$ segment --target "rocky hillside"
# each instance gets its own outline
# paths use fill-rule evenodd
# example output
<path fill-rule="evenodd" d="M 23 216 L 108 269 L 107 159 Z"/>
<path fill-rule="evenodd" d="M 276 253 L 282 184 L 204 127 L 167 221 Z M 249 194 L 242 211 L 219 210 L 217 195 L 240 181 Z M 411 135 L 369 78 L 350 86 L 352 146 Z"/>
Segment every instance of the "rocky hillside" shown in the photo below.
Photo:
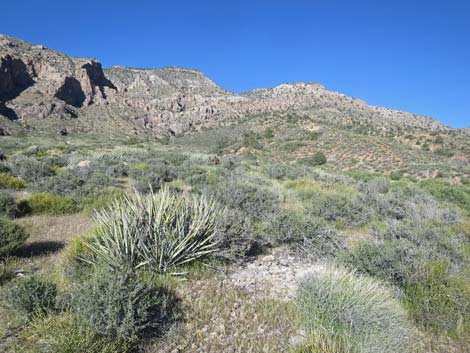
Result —
<path fill-rule="evenodd" d="M 256 114 L 287 114 L 292 113 L 310 115 L 329 124 L 346 126 L 357 124 L 381 130 L 418 129 L 433 131 L 448 130 L 445 126 L 435 120 L 426 117 L 368 105 L 364 102 L 326 89 L 319 83 L 299 83 L 285 84 L 269 89 L 257 89 L 240 95 L 229 92 L 218 86 L 199 71 L 173 67 L 161 69 L 137 69 L 118 66 L 103 70 L 100 63 L 94 59 L 73 58 L 40 45 L 35 45 L 0 34 L 0 127 L 4 134 L 18 126 L 39 129 L 61 126 L 82 131 L 116 127 L 135 133 L 144 132 L 177 134 L 202 127 L 215 126 L 222 122 Z"/>

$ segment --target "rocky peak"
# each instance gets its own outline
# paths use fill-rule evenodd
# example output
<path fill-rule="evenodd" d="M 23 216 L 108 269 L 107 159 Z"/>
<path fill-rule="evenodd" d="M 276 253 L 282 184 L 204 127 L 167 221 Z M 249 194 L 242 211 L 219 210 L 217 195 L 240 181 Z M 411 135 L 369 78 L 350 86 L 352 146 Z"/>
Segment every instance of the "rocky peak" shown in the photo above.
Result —
<path fill-rule="evenodd" d="M 157 69 L 144 69 L 116 66 L 103 70 L 101 65 L 96 59 L 74 58 L 40 45 L 35 45 L 0 34 L 0 114 L 12 120 L 27 120 L 29 125 L 37 125 L 38 118 L 83 118 L 87 121 L 83 125 L 85 129 L 93 129 L 93 121 L 118 120 L 136 129 L 147 129 L 175 133 L 187 131 L 195 126 L 212 126 L 223 120 L 234 119 L 248 114 L 297 113 L 319 118 L 344 125 L 357 124 L 372 125 L 383 129 L 412 128 L 435 130 L 442 130 L 447 128 L 435 120 L 418 115 L 400 112 L 384 108 L 369 106 L 366 102 L 327 90 L 322 84 L 312 82 L 306 83 L 285 83 L 273 88 L 258 89 L 238 95 L 223 89 L 198 70 L 173 67 Z"/>
<path fill-rule="evenodd" d="M 84 59 L 70 57 L 40 45 L 35 45 L 3 35 L 0 35 L 0 98 L 3 111 L 10 110 L 8 118 L 24 118 L 33 114 L 38 117 L 55 116 L 70 116 L 70 110 L 66 107 L 81 108 L 96 103 L 103 103 L 108 93 L 115 91 L 114 85 L 105 77 L 100 63 L 94 59 Z"/>

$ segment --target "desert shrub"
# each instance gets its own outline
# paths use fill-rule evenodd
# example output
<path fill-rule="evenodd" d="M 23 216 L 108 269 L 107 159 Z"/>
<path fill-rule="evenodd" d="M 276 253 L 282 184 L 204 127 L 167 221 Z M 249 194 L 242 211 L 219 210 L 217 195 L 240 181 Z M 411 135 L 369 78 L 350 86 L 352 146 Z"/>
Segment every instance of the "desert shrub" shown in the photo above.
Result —
<path fill-rule="evenodd" d="M 203 196 L 193 196 L 188 199 L 180 195 L 164 189 L 156 193 L 151 193 L 144 196 L 137 193 L 131 196 L 127 196 L 108 207 L 97 212 L 94 218 L 97 225 L 95 236 L 89 246 L 94 255 L 93 261 L 99 263 L 104 262 L 113 267 L 134 269 L 144 267 L 154 272 L 164 273 L 178 266 L 212 254 L 218 249 L 216 229 L 215 225 L 217 221 L 224 213 L 217 204 Z"/>
<path fill-rule="evenodd" d="M 4 218 L 0 218 L 0 257 L 4 257 L 12 254 L 20 248 L 25 242 L 28 237 L 28 235 L 24 229 L 24 228 L 10 220 Z"/>
<path fill-rule="evenodd" d="M 282 150 L 288 153 L 291 153 L 301 148 L 306 146 L 306 143 L 302 141 L 288 141 L 281 145 Z"/>
<path fill-rule="evenodd" d="M 261 136 L 259 133 L 252 131 L 248 131 L 243 133 L 241 142 L 243 146 L 251 148 L 260 149 L 264 148 L 261 142 Z"/>
<path fill-rule="evenodd" d="M 386 194 L 389 192 L 390 188 L 390 182 L 388 179 L 384 178 L 374 178 L 360 185 L 360 190 L 365 194 Z"/>
<path fill-rule="evenodd" d="M 371 219 L 373 214 L 371 209 L 358 197 L 349 195 L 345 193 L 333 192 L 329 193 L 321 192 L 312 197 L 309 207 L 309 212 L 316 216 L 324 219 L 330 222 L 335 222 L 340 225 L 357 226 L 367 224 Z"/>
<path fill-rule="evenodd" d="M 63 261 L 64 259 L 63 266 L 64 274 L 71 278 L 79 278 L 89 273 L 90 268 L 90 263 L 84 261 L 93 257 L 93 253 L 88 245 L 91 240 L 91 235 L 82 236 L 80 235 L 75 235 L 62 253 Z"/>
<path fill-rule="evenodd" d="M 241 163 L 239 158 L 235 156 L 226 156 L 221 158 L 221 164 L 220 162 L 221 167 L 225 169 L 230 171 L 234 171 L 235 170 L 241 166 Z"/>
<path fill-rule="evenodd" d="M 162 159 L 161 160 L 174 166 L 181 166 L 188 158 L 186 155 L 178 152 L 168 151 L 160 151 L 160 155 L 158 156 Z"/>
<path fill-rule="evenodd" d="M 34 318 L 29 324 L 28 327 L 19 334 L 19 341 L 9 348 L 12 352 L 19 353 L 38 353 L 49 352 L 72 353 L 129 353 L 134 351 L 134 344 L 128 340 L 120 339 L 113 337 L 105 337 L 96 333 L 93 326 L 89 325 L 76 314 L 69 312 L 65 312 L 57 315 L 42 316 Z"/>
<path fill-rule="evenodd" d="M 144 168 L 140 167 L 140 168 L 135 167 L 130 170 L 129 174 L 134 180 L 134 187 L 140 192 L 146 193 L 152 190 L 159 190 L 165 182 L 169 182 L 177 178 L 177 174 L 175 168 L 171 165 L 165 161 L 154 161 L 151 165 L 145 164 L 147 166 Z"/>
<path fill-rule="evenodd" d="M 54 165 L 52 160 L 47 158 L 45 159 L 40 159 L 33 157 L 22 156 L 18 156 L 11 159 L 9 163 L 13 175 L 14 175 L 28 181 L 35 182 L 42 178 L 53 175 L 52 165 Z"/>
<path fill-rule="evenodd" d="M 2 161 L 0 161 L 0 173 L 4 173 L 7 174 L 11 172 L 11 170 L 7 163 L 8 162 Z"/>
<path fill-rule="evenodd" d="M 114 186 L 115 180 L 103 173 L 95 172 L 89 168 L 77 168 L 73 169 L 67 169 L 56 175 L 40 180 L 35 186 L 35 190 L 42 192 L 66 196 L 70 196 L 78 200 L 78 199 L 92 195 L 98 195 L 100 194 L 109 187 Z"/>
<path fill-rule="evenodd" d="M 203 167 L 201 167 L 200 163 L 196 163 L 188 161 L 185 161 L 181 167 L 177 169 L 177 174 L 178 178 L 194 186 L 204 186 L 207 180 L 207 175 L 208 171 Z"/>
<path fill-rule="evenodd" d="M 214 141 L 214 145 L 212 147 L 210 151 L 215 154 L 219 156 L 223 155 L 227 147 L 229 147 L 235 141 L 231 141 L 231 139 L 227 136 L 217 136 Z"/>
<path fill-rule="evenodd" d="M 466 186 L 451 185 L 445 182 L 435 181 L 424 181 L 419 185 L 426 190 L 437 199 L 445 202 L 449 202 L 457 206 L 466 211 L 470 210 L 470 188 Z"/>
<path fill-rule="evenodd" d="M 446 259 L 457 266 L 461 265 L 468 261 L 465 246 L 470 244 L 467 238 L 460 236 L 453 236 L 450 232 L 449 228 L 441 225 L 425 224 L 421 224 L 410 220 L 405 221 L 392 221 L 382 230 L 376 230 L 377 237 L 386 241 L 398 241 L 402 240 L 407 242 L 406 246 L 413 250 L 415 256 L 422 256 L 426 260 Z"/>
<path fill-rule="evenodd" d="M 72 306 L 73 310 L 101 335 L 122 338 L 133 339 L 141 337 L 156 337 L 163 333 L 174 318 L 176 303 L 174 296 L 163 288 L 156 288 L 143 283 L 133 274 L 129 272 L 115 271 L 106 268 L 95 273 L 80 286 L 75 292 Z"/>
<path fill-rule="evenodd" d="M 229 208 L 242 211 L 246 216 L 258 220 L 270 215 L 275 214 L 279 209 L 279 196 L 260 181 L 256 184 L 240 177 L 234 177 L 223 180 L 216 185 L 216 189 L 213 193 L 218 200 Z"/>
<path fill-rule="evenodd" d="M 376 353 L 376 352 L 387 353 L 406 352 L 409 347 L 411 328 L 404 310 L 389 288 L 373 279 L 343 269 L 330 267 L 321 272 L 306 279 L 302 284 L 298 292 L 297 302 L 302 313 L 304 324 L 313 336 L 319 335 L 327 342 L 341 342 L 341 352 Z"/>
<path fill-rule="evenodd" d="M 263 169 L 264 173 L 273 179 L 284 180 L 286 179 L 293 180 L 307 176 L 307 172 L 306 168 L 301 168 L 293 166 L 288 165 L 284 165 L 278 164 L 280 165 L 269 165 Z"/>
<path fill-rule="evenodd" d="M 9 175 L 4 173 L 0 173 L 0 189 L 5 188 L 7 188 L 17 190 L 23 189 L 26 185 L 24 181 L 15 177 Z"/>
<path fill-rule="evenodd" d="M 26 321 L 30 320 L 35 316 L 44 314 L 54 309 L 56 304 L 57 290 L 56 286 L 54 283 L 30 276 L 32 277 L 20 278 L 10 283 L 3 291 L 3 305 L 7 308 L 15 312 L 18 316 Z"/>
<path fill-rule="evenodd" d="M 349 251 L 341 254 L 340 259 L 343 263 L 365 274 L 376 277 L 403 287 L 407 283 L 417 270 L 419 266 L 419 260 L 416 256 L 416 247 L 406 241 L 396 241 L 389 243 L 381 242 L 365 243 L 361 243 Z"/>
<path fill-rule="evenodd" d="M 127 164 L 121 163 L 120 164 L 112 165 L 106 168 L 105 173 L 107 176 L 116 178 L 119 177 L 124 177 L 128 176 L 129 170 L 129 168 Z"/>
<path fill-rule="evenodd" d="M 226 260 L 233 261 L 239 258 L 256 255 L 262 252 L 267 247 L 271 245 L 268 239 L 264 236 L 265 234 L 257 229 L 249 222 L 241 211 L 237 210 L 232 210 L 226 213 L 224 217 L 219 217 L 216 224 L 217 241 L 219 249 L 213 256 Z"/>
<path fill-rule="evenodd" d="M 344 247 L 342 240 L 335 230 L 327 226 L 324 221 L 305 215 L 284 211 L 272 220 L 267 230 L 269 235 L 274 238 L 275 242 L 282 244 L 289 244 L 298 250 L 306 251 L 308 255 L 315 257 L 330 257 L 336 254 L 336 252 Z"/>
<path fill-rule="evenodd" d="M 11 194 L 5 191 L 0 190 L 0 217 L 2 216 L 10 218 L 12 218 L 16 216 L 18 212 L 18 210 L 15 199 L 14 198 Z"/>
<path fill-rule="evenodd" d="M 470 306 L 470 290 L 464 279 L 469 269 L 470 260 L 468 255 L 469 241 L 465 235 L 451 230 L 448 226 L 439 225 L 408 220 L 391 222 L 381 230 L 375 230 L 377 241 L 370 243 L 363 243 L 359 245 L 340 257 L 344 262 L 360 271 L 393 283 L 399 285 L 404 291 L 407 306 L 418 324 L 426 329 L 430 329 L 455 333 L 470 328 L 466 319 L 467 311 Z"/>
<path fill-rule="evenodd" d="M 393 282 L 403 287 L 419 269 L 422 263 L 437 260 L 443 260 L 451 264 L 454 269 L 458 270 L 466 266 L 469 262 L 468 256 L 466 252 L 469 242 L 464 235 L 453 235 L 448 228 L 440 225 L 422 224 L 415 221 L 406 220 L 387 222 L 382 229 L 374 228 L 374 234 L 377 241 L 361 244 L 349 251 L 342 259 L 362 272 Z"/>
<path fill-rule="evenodd" d="M 73 213 L 78 211 L 78 207 L 76 202 L 71 196 L 66 196 L 43 193 L 34 193 L 27 198 L 19 200 L 18 205 L 19 212 L 23 215 L 28 214 L 37 215 L 46 214 L 53 215 L 57 215 Z"/>
<path fill-rule="evenodd" d="M 320 151 L 315 152 L 312 156 L 311 156 L 300 159 L 300 162 L 304 164 L 312 166 L 316 166 L 323 165 L 327 163 L 327 159 L 325 155 Z"/>
<path fill-rule="evenodd" d="M 383 217 L 398 220 L 407 219 L 422 223 L 427 222 L 433 222 L 447 224 L 452 224 L 457 222 L 460 218 L 460 212 L 456 209 L 448 206 L 439 202 L 429 194 L 415 187 L 406 186 L 392 191 L 386 194 L 382 194 L 369 192 L 364 194 L 363 200 L 369 204 L 377 213 Z"/>
<path fill-rule="evenodd" d="M 468 334 L 470 330 L 470 287 L 467 276 L 462 274 L 455 274 L 451 273 L 449 265 L 444 261 L 440 260 L 423 264 L 414 279 L 405 286 L 405 301 L 406 305 L 416 322 L 423 327 L 438 332 L 446 332 L 453 335 Z"/>
<path fill-rule="evenodd" d="M 123 198 L 125 194 L 125 190 L 119 188 L 113 187 L 109 187 L 102 190 L 96 194 L 92 194 L 81 198 L 79 204 L 79 208 L 83 210 L 91 213 L 97 210 L 108 207 L 111 204 L 117 199 Z"/>
<path fill-rule="evenodd" d="M 297 197 L 298 198 L 303 201 L 307 201 L 318 197 L 322 189 L 321 184 L 306 178 L 300 178 L 302 179 L 291 180 L 285 183 L 286 188 L 294 191 Z"/>
<path fill-rule="evenodd" d="M 2 286 L 6 283 L 14 278 L 16 274 L 15 271 L 16 261 L 12 258 L 8 258 L 0 260 L 0 286 Z"/>

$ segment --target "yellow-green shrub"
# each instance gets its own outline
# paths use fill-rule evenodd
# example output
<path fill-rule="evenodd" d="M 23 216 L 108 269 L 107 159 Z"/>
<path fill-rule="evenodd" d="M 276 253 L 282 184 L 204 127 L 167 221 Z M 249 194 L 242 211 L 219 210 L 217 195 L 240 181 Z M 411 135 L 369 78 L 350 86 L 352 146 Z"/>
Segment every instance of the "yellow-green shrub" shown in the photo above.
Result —
<path fill-rule="evenodd" d="M 23 189 L 26 185 L 25 182 L 18 178 L 13 176 L 11 176 L 5 173 L 0 173 L 0 188 L 8 188 L 12 189 L 17 190 Z"/>
<path fill-rule="evenodd" d="M 26 214 L 39 215 L 44 214 L 57 215 L 74 213 L 78 211 L 78 207 L 76 201 L 72 197 L 43 193 L 33 193 L 30 197 L 22 199 L 18 202 L 18 208 L 21 214 L 25 215 Z"/>

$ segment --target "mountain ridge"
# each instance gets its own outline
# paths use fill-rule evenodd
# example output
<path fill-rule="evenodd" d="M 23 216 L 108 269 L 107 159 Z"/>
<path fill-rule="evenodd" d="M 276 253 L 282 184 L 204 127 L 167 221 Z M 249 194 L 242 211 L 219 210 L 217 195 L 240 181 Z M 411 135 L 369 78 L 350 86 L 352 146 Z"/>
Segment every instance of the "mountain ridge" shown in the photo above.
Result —
<path fill-rule="evenodd" d="M 239 94 L 226 90 L 218 85 L 199 70 L 172 66 L 163 68 L 131 68 L 119 65 L 104 69 L 97 59 L 72 57 L 41 45 L 36 45 L 0 34 L 0 103 L 1 127 L 6 131 L 15 121 L 34 129 L 41 127 L 41 119 L 46 119 L 65 126 L 69 120 L 76 120 L 73 125 L 83 131 L 106 127 L 105 121 L 118 121 L 121 127 L 134 133 L 149 132 L 155 134 L 177 134 L 204 127 L 212 127 L 224 122 L 255 114 L 303 114 L 346 126 L 353 124 L 372 126 L 377 129 L 392 131 L 399 129 L 420 129 L 432 131 L 442 131 L 451 129 L 438 121 L 422 115 L 403 112 L 389 108 L 370 106 L 365 101 L 327 90 L 324 85 L 314 82 L 284 83 L 272 88 L 259 88 Z"/>

